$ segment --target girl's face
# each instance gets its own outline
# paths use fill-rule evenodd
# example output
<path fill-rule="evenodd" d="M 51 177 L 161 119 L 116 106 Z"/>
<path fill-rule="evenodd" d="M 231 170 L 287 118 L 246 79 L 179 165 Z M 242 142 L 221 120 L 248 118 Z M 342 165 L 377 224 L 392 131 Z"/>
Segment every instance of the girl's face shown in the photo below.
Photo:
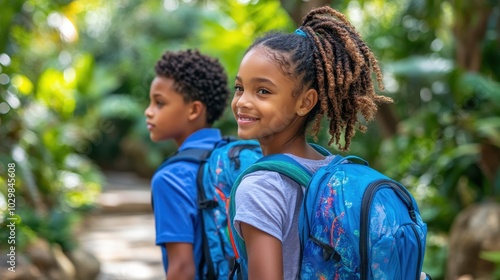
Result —
<path fill-rule="evenodd" d="M 150 132 L 150 139 L 155 142 L 171 139 L 175 141 L 179 145 L 185 140 L 190 132 L 186 129 L 188 127 L 188 115 L 190 111 L 189 102 L 185 102 L 183 96 L 173 89 L 174 81 L 168 78 L 160 76 L 158 76 L 151 82 L 150 93 L 150 103 L 145 112 L 147 127 Z"/>
<path fill-rule="evenodd" d="M 295 82 L 289 77 L 285 75 L 278 65 L 277 61 L 273 59 L 269 50 L 264 47 L 256 47 L 248 52 L 242 60 L 236 77 L 235 86 L 235 93 L 231 104 L 232 110 L 238 124 L 238 136 L 244 139 L 259 139 L 259 141 L 275 141 L 279 139 L 287 140 L 293 137 L 302 124 L 299 120 L 297 113 L 299 109 L 299 97 L 292 94 L 296 86 Z"/>

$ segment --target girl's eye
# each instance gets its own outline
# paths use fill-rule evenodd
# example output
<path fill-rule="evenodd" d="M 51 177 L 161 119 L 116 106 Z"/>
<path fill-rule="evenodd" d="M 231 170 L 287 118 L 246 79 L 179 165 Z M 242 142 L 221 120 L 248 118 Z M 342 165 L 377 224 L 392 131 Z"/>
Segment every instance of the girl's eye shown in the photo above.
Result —
<path fill-rule="evenodd" d="M 158 107 L 162 107 L 164 104 L 165 103 L 161 101 L 157 101 L 155 102 Z"/>
<path fill-rule="evenodd" d="M 241 86 L 237 85 L 234 87 L 235 92 L 239 92 L 243 91 L 243 88 Z"/>
<path fill-rule="evenodd" d="M 266 94 L 270 94 L 270 91 L 269 91 L 265 89 L 260 89 L 256 92 L 259 94 L 266 95 Z"/>

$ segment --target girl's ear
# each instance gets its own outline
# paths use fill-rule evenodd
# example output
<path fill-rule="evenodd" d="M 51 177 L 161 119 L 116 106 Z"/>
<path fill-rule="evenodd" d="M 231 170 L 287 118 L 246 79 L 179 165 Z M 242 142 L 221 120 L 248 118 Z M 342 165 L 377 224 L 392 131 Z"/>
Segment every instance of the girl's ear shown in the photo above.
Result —
<path fill-rule="evenodd" d="M 301 117 L 306 115 L 314 108 L 318 101 L 318 92 L 314 89 L 310 89 L 300 95 L 297 102 L 297 106 L 296 111 L 297 115 Z"/>
<path fill-rule="evenodd" d="M 200 101 L 192 101 L 189 107 L 189 111 L 188 118 L 190 121 L 194 121 L 200 118 L 201 117 L 205 118 L 206 106 Z"/>

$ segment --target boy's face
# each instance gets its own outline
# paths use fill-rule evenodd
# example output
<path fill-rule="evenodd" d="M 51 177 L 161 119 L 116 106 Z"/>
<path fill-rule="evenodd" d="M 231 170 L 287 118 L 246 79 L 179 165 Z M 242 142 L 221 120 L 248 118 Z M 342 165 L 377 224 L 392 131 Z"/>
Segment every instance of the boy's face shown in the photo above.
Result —
<path fill-rule="evenodd" d="M 185 102 L 183 96 L 173 89 L 174 82 L 172 79 L 160 76 L 156 76 L 151 84 L 149 97 L 150 99 L 150 103 L 145 112 L 147 127 L 150 133 L 150 137 L 152 141 L 156 142 L 164 140 L 172 139 L 177 142 L 178 147 L 188 137 L 190 132 L 186 132 L 188 127 L 189 102 Z"/>
<path fill-rule="evenodd" d="M 286 139 L 289 133 L 296 132 L 296 128 L 300 123 L 296 114 L 297 108 L 298 98 L 293 96 L 292 92 L 295 88 L 295 83 L 292 79 L 285 75 L 272 57 L 267 49 L 261 47 L 257 47 L 249 51 L 242 60 L 236 77 L 235 86 L 235 93 L 231 104 L 232 110 L 238 124 L 238 136 L 244 139 L 255 139 L 272 141 L 282 136 Z"/>

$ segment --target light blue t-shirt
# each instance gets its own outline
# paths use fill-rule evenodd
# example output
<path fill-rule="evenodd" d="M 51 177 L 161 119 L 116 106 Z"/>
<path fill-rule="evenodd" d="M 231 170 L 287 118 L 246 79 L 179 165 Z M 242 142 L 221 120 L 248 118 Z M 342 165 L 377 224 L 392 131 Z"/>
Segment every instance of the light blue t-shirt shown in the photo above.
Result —
<path fill-rule="evenodd" d="M 154 174 L 151 182 L 154 210 L 156 237 L 156 245 L 161 246 L 164 268 L 166 273 L 168 266 L 168 261 L 166 249 L 163 243 L 171 243 L 184 242 L 193 244 L 193 253 L 196 267 L 198 270 L 202 257 L 202 238 L 201 233 L 202 227 L 197 204 L 197 196 L 196 179 L 199 165 L 195 163 L 179 161 L 168 164 Z M 197 131 L 190 135 L 178 149 L 180 151 L 192 148 L 203 149 L 212 149 L 215 143 L 222 139 L 220 130 L 211 128 L 205 128 Z M 199 271 L 197 271 L 196 276 L 198 280 Z"/>
<path fill-rule="evenodd" d="M 300 245 L 298 227 L 298 220 L 301 204 L 303 197 L 303 188 L 289 178 L 276 172 L 264 171 L 258 171 L 253 173 L 246 175 L 241 182 L 235 194 L 235 213 L 234 222 L 236 230 L 241 237 L 240 223 L 242 222 L 253 226 L 267 233 L 280 240 L 282 244 L 284 279 L 288 280 L 297 279 L 300 265 Z M 321 167 L 327 165 L 335 156 L 329 156 L 322 160 L 314 160 L 302 158 L 287 154 L 297 161 L 310 171 L 314 173 Z"/>

